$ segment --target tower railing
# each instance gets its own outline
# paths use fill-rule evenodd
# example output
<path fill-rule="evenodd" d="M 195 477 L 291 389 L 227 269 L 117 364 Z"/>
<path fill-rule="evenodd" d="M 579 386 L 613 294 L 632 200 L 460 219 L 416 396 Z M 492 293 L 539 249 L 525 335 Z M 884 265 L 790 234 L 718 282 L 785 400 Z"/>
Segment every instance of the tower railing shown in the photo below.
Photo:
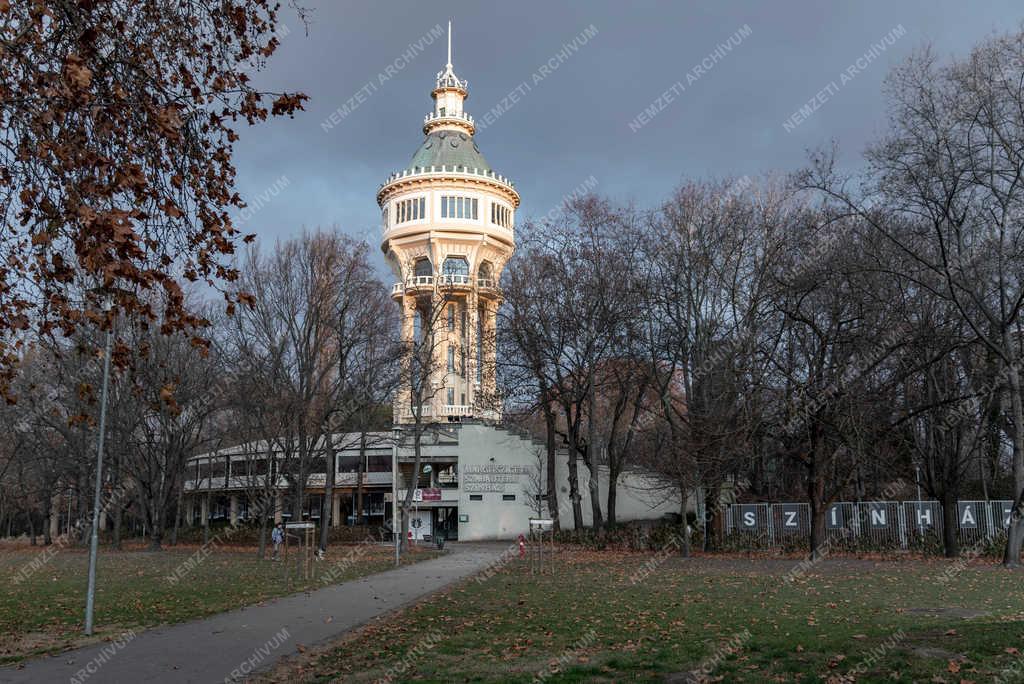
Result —
<path fill-rule="evenodd" d="M 469 114 L 465 112 L 454 112 L 442 114 L 432 112 L 424 115 L 424 124 L 430 123 L 434 121 L 446 119 L 455 119 L 473 124 L 475 119 Z"/>
<path fill-rule="evenodd" d="M 475 284 L 479 289 L 498 290 L 498 283 L 490 278 L 475 278 L 469 275 L 444 274 L 439 276 L 411 276 L 407 281 L 395 283 L 392 288 L 392 296 L 399 296 L 409 289 L 430 289 L 436 286 L 440 287 L 465 286 L 471 287 Z"/>
<path fill-rule="evenodd" d="M 472 285 L 472 278 L 467 275 L 445 274 L 438 277 L 438 284 L 443 286 L 468 285 Z"/>
<path fill-rule="evenodd" d="M 491 170 L 483 170 L 476 167 L 471 168 L 463 165 L 433 165 L 429 167 L 417 167 L 390 174 L 385 182 L 381 184 L 380 188 L 398 180 L 411 177 L 442 173 L 470 177 L 484 177 L 490 179 L 514 189 L 514 183 L 509 179 Z"/>

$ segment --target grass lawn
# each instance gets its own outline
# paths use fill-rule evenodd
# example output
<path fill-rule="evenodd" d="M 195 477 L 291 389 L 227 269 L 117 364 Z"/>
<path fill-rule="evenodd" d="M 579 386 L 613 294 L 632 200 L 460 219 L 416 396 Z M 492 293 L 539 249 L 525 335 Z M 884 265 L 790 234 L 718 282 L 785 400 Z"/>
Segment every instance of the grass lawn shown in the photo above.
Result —
<path fill-rule="evenodd" d="M 71 648 L 94 640 L 118 635 L 125 630 L 186 621 L 303 590 L 325 586 L 325 581 L 341 582 L 394 567 L 391 548 L 373 545 L 331 546 L 326 561 L 316 564 L 319 577 L 311 581 L 294 579 L 298 574 L 293 565 L 291 582 L 286 577 L 285 563 L 256 560 L 255 548 L 214 547 L 208 555 L 197 545 L 175 547 L 156 553 L 140 550 L 112 551 L 101 548 L 98 565 L 95 616 L 96 633 L 92 640 L 82 637 L 88 560 L 85 550 L 65 548 L 50 555 L 46 548 L 25 546 L 0 548 L 0 664 L 15 662 L 29 656 Z M 436 556 L 435 552 L 423 550 L 405 555 L 404 562 L 415 562 Z M 39 569 L 28 570 L 33 562 Z M 177 581 L 169 579 L 177 571 Z"/>
<path fill-rule="evenodd" d="M 817 682 L 988 682 L 1010 667 L 1024 682 L 1024 572 L 1009 572 L 978 560 L 947 583 L 938 579 L 954 566 L 945 561 L 826 560 L 790 583 L 780 581 L 797 563 L 773 559 L 702 558 L 690 559 L 563 550 L 557 554 L 552 575 L 532 576 L 518 559 L 482 583 L 471 579 L 412 608 L 369 625 L 340 642 L 281 665 L 268 681 L 367 681 L 391 675 L 395 681 L 607 682 L 634 681 Z M 699 680 L 685 676 L 696 669 L 707 675 Z"/>

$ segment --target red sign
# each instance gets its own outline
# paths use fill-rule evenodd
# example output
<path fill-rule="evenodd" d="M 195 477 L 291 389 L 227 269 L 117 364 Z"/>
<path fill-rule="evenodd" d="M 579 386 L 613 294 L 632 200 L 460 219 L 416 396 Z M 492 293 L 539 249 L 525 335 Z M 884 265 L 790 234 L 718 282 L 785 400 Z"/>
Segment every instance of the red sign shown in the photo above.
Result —
<path fill-rule="evenodd" d="M 423 488 L 422 491 L 422 501 L 441 501 L 442 498 L 441 493 L 441 489 L 437 488 Z"/>

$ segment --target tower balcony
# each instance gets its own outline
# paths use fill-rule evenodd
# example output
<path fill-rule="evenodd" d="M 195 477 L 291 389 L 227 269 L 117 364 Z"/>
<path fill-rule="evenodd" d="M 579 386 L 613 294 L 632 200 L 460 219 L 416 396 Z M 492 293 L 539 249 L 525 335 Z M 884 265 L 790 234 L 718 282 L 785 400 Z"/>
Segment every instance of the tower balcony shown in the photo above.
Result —
<path fill-rule="evenodd" d="M 495 280 L 488 278 L 477 278 L 477 284 L 478 290 L 481 294 L 493 296 L 497 296 L 501 293 Z"/>
<path fill-rule="evenodd" d="M 393 173 L 388 176 L 385 182 L 380 185 L 377 196 L 378 204 L 382 201 L 385 194 L 392 186 L 424 179 L 483 181 L 494 185 L 509 193 L 516 207 L 519 203 L 519 196 L 512 181 L 506 177 L 489 169 L 483 169 L 461 165 L 435 165 L 430 167 L 425 166 L 408 169 Z"/>
<path fill-rule="evenodd" d="M 482 294 L 495 296 L 499 294 L 497 284 L 494 280 L 486 278 L 477 278 L 467 275 L 458 275 L 447 274 L 436 277 L 432 276 L 416 276 L 408 279 L 405 283 L 400 282 L 393 284 L 391 296 L 397 299 L 406 294 L 427 294 L 435 291 L 464 293 L 472 290 L 475 285 Z"/>
<path fill-rule="evenodd" d="M 474 412 L 472 406 L 454 404 L 452 405 L 446 404 L 441 407 L 441 415 L 445 417 L 468 417 L 472 416 Z"/>
<path fill-rule="evenodd" d="M 473 285 L 473 277 L 466 275 L 445 274 L 438 277 L 437 280 L 438 287 L 448 291 L 462 292 L 471 290 Z"/>
<path fill-rule="evenodd" d="M 392 298 L 398 298 L 405 294 L 426 294 L 434 291 L 435 287 L 435 278 L 432 276 L 415 276 L 410 278 L 404 283 L 400 282 L 395 284 L 392 289 Z"/>
<path fill-rule="evenodd" d="M 424 116 L 423 130 L 424 134 L 428 134 L 432 131 L 447 125 L 454 126 L 471 134 L 475 133 L 475 123 L 473 117 L 467 113 L 463 112 L 457 112 L 447 113 L 443 115 L 431 112 Z"/>

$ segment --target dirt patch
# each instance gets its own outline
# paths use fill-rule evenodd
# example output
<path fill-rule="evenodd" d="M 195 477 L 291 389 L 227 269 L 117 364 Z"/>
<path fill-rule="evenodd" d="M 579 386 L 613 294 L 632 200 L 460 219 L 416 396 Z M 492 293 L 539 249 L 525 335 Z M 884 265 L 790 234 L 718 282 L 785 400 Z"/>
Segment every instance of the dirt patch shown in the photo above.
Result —
<path fill-rule="evenodd" d="M 954 660 L 960 658 L 961 654 L 954 653 L 947 650 L 935 647 L 918 646 L 911 648 L 911 652 L 916 656 L 924 659 L 947 660 Z"/>
<path fill-rule="evenodd" d="M 51 633 L 43 632 L 12 633 L 0 634 L 0 666 L 8 665 L 26 658 L 44 655 L 55 655 L 62 652 L 101 642 L 110 641 L 121 636 L 128 630 L 105 624 L 104 628 L 90 636 L 85 636 L 78 630 L 64 631 Z M 140 626 L 132 629 L 136 633 L 143 631 Z"/>
<path fill-rule="evenodd" d="M 952 617 L 962 619 L 971 619 L 988 616 L 991 612 L 967 608 L 959 607 L 934 607 L 930 608 L 908 608 L 903 610 L 904 613 L 912 615 L 919 615 L 941 617 Z"/>

